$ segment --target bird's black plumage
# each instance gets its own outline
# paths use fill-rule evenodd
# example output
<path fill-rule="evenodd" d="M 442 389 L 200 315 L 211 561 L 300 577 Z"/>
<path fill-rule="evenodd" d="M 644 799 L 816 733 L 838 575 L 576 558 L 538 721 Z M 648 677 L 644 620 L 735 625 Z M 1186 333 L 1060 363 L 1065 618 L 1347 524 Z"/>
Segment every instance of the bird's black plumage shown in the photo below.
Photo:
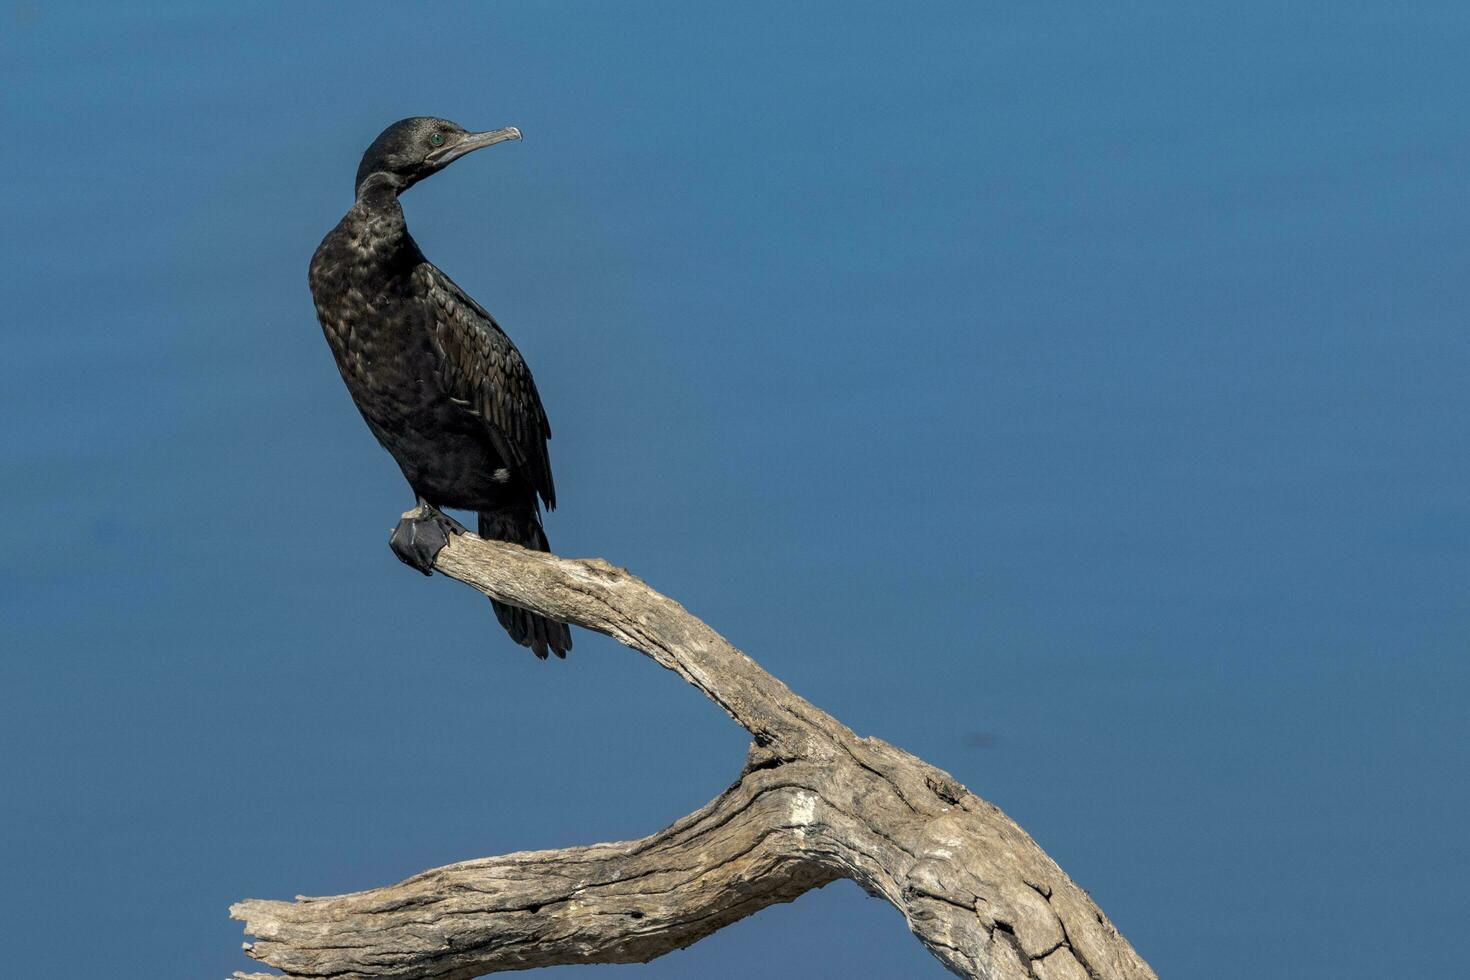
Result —
<path fill-rule="evenodd" d="M 398 194 L 472 150 L 521 135 L 514 128 L 474 134 L 443 118 L 415 117 L 391 125 L 365 152 L 357 175 L 355 204 L 316 249 L 308 276 L 317 314 L 342 376 L 369 429 L 396 460 L 418 499 L 418 510 L 401 522 L 390 542 L 401 559 L 427 573 L 449 533 L 461 530 L 440 508 L 476 511 L 480 536 L 506 540 L 537 550 L 550 550 L 540 522 L 538 496 L 549 510 L 556 504 L 547 444 L 551 430 L 532 376 L 518 350 L 488 312 L 424 257 L 407 230 Z M 497 602 L 496 614 L 513 639 L 545 658 L 549 650 L 562 657 L 572 644 L 567 626 Z"/>

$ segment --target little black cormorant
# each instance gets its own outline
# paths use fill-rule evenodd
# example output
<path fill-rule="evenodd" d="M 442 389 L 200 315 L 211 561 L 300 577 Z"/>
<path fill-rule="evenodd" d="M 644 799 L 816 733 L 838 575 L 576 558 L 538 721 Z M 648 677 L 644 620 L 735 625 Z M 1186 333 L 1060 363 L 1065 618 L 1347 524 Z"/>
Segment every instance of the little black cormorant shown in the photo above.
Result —
<path fill-rule="evenodd" d="M 392 124 L 367 148 L 357 172 L 355 204 L 320 244 L 310 263 L 309 282 L 319 320 L 346 385 L 372 433 L 394 457 L 417 497 L 417 508 L 404 516 L 389 540 L 398 558 L 428 575 L 449 535 L 465 530 L 441 508 L 476 511 L 479 535 L 547 552 L 549 546 L 540 521 L 538 497 L 550 511 L 556 502 L 547 445 L 550 427 L 532 376 L 519 351 L 492 317 L 424 256 L 407 230 L 398 195 L 473 150 L 521 137 L 516 128 L 471 133 L 444 118 L 412 117 Z M 544 658 L 551 652 L 562 658 L 572 644 L 568 626 L 496 601 L 495 614 L 513 639 Z"/>

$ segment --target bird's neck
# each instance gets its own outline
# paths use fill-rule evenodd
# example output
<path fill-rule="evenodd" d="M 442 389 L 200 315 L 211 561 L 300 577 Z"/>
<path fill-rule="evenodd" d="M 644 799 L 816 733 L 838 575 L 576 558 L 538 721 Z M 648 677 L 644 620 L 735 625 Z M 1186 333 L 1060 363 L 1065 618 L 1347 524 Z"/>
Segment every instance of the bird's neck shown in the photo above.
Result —
<path fill-rule="evenodd" d="M 358 185 L 357 198 L 352 213 L 357 216 L 358 233 L 361 244 L 385 259 L 401 250 L 417 250 L 407 230 L 403 211 L 398 199 L 400 187 L 385 174 L 374 174 Z"/>
<path fill-rule="evenodd" d="M 403 214 L 397 197 L 405 188 L 402 182 L 390 174 L 379 172 L 370 174 L 358 183 L 356 190 L 356 200 L 359 207 L 371 212 Z"/>

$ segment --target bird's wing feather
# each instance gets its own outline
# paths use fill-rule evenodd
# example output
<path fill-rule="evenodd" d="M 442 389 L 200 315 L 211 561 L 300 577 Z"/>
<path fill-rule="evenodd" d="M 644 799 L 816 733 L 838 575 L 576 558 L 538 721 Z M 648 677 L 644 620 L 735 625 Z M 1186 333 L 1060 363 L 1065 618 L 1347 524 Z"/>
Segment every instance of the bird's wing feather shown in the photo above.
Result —
<path fill-rule="evenodd" d="M 555 507 L 555 493 L 547 445 L 552 432 L 531 374 L 519 351 L 491 316 L 444 273 L 426 261 L 414 273 L 421 281 L 435 340 L 442 356 L 444 385 L 451 396 L 465 402 L 484 419 L 497 449 L 540 495 L 549 510 Z"/>

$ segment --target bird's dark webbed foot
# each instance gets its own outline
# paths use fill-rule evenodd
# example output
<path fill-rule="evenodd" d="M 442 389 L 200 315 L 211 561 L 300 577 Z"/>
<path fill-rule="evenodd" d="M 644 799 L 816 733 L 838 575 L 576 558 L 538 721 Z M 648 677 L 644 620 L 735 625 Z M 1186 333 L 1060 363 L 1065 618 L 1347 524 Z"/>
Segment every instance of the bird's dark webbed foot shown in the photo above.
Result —
<path fill-rule="evenodd" d="M 421 498 L 413 510 L 405 512 L 390 536 L 390 547 L 401 561 L 427 575 L 431 574 L 436 557 L 448 543 L 450 534 L 465 533 L 466 528 Z"/>

